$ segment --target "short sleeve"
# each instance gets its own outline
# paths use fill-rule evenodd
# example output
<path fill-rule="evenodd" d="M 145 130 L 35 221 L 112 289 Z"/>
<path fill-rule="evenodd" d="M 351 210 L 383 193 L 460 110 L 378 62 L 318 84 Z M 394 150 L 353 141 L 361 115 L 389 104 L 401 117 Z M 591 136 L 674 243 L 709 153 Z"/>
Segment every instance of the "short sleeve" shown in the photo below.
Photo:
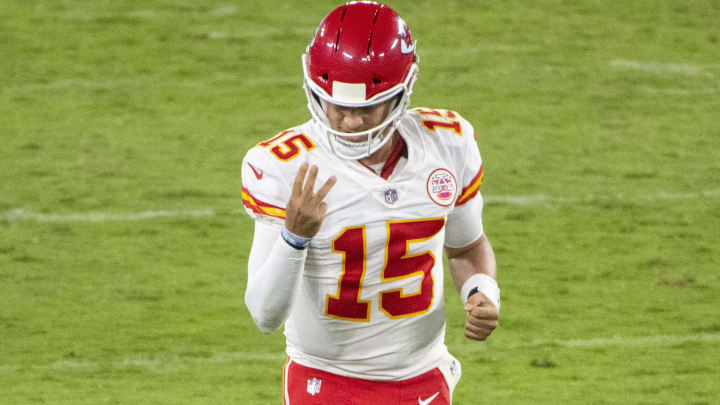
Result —
<path fill-rule="evenodd" d="M 463 130 L 463 145 L 461 155 L 459 161 L 461 164 L 459 171 L 461 179 L 462 189 L 459 196 L 456 201 L 455 206 L 458 207 L 466 204 L 478 195 L 480 186 L 483 180 L 483 164 L 478 147 L 475 140 L 476 138 L 474 130 L 470 123 L 461 118 Z"/>
<path fill-rule="evenodd" d="M 475 139 L 474 130 L 469 122 L 461 118 L 463 133 L 463 144 L 457 160 L 460 164 L 457 170 L 459 174 L 462 189 L 448 218 L 446 231 L 445 246 L 455 248 L 467 246 L 477 240 L 484 232 L 482 220 L 483 199 L 479 192 L 483 177 L 483 163 Z"/>
<path fill-rule="evenodd" d="M 246 211 L 253 219 L 272 224 L 283 224 L 285 219 L 285 208 L 290 195 L 291 188 L 282 172 L 278 170 L 277 166 L 265 151 L 256 147 L 247 152 L 242 164 L 242 201 Z"/>

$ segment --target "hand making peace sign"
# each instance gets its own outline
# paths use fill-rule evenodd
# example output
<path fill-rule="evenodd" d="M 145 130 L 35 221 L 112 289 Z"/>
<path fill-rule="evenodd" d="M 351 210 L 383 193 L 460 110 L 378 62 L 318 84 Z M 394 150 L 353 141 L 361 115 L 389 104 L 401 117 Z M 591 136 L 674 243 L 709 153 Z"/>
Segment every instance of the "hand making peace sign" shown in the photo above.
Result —
<path fill-rule="evenodd" d="M 325 217 L 327 204 L 323 201 L 338 179 L 332 175 L 315 194 L 314 187 L 318 171 L 318 167 L 314 165 L 308 170 L 309 165 L 306 161 L 300 167 L 293 184 L 292 194 L 287 204 L 285 224 L 287 230 L 297 235 L 308 238 L 312 238 L 319 230 Z"/>

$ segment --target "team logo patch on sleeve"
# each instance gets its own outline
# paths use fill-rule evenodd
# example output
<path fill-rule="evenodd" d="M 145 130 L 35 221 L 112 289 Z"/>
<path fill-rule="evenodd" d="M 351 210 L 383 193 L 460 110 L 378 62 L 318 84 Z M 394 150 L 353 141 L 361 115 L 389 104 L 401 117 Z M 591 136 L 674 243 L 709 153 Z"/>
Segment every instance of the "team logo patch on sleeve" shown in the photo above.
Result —
<path fill-rule="evenodd" d="M 428 178 L 427 183 L 427 192 L 432 201 L 441 206 L 446 207 L 451 205 L 457 193 L 457 181 L 451 172 L 446 169 L 439 168 L 433 171 Z"/>

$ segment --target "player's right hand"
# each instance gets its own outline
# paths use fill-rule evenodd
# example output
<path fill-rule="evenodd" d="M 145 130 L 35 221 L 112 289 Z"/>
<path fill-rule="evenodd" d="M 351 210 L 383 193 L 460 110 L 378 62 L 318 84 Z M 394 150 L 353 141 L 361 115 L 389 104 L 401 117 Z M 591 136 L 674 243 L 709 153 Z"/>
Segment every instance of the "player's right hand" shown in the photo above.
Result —
<path fill-rule="evenodd" d="M 327 204 L 323 201 L 338 179 L 332 175 L 320 188 L 317 192 L 314 192 L 314 185 L 317 177 L 318 167 L 314 165 L 308 170 L 309 164 L 305 161 L 300 167 L 293 184 L 292 193 L 287 205 L 286 210 L 285 227 L 291 232 L 302 237 L 311 238 L 315 236 L 319 230 L 325 217 Z"/>

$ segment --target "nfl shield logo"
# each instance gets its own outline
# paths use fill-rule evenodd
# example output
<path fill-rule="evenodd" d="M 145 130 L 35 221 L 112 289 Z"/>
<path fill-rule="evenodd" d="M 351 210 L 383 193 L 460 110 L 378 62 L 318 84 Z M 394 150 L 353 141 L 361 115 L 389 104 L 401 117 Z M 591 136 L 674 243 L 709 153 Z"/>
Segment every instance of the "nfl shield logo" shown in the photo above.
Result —
<path fill-rule="evenodd" d="M 384 195 L 386 203 L 391 204 L 393 204 L 397 199 L 397 190 L 394 188 L 389 188 L 384 190 Z"/>
<path fill-rule="evenodd" d="M 307 392 L 311 395 L 313 396 L 319 393 L 321 389 L 321 380 L 320 380 L 316 378 L 311 379 L 313 380 L 308 380 L 307 388 Z"/>

